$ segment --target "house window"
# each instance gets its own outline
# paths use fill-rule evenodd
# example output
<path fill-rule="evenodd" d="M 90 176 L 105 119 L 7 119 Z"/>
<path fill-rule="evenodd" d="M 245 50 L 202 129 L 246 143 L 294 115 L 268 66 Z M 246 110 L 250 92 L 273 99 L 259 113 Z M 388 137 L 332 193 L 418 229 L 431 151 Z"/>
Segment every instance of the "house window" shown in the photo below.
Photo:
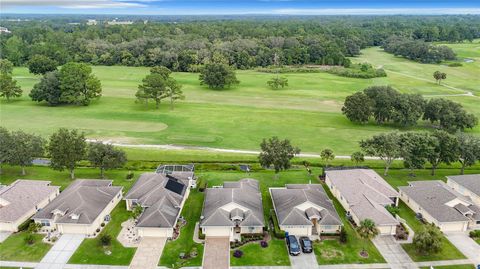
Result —
<path fill-rule="evenodd" d="M 476 221 L 476 224 L 479 225 L 480 223 L 480 221 Z"/>
<path fill-rule="evenodd" d="M 41 226 L 50 226 L 50 221 L 48 220 L 41 220 L 40 222 Z"/>
<path fill-rule="evenodd" d="M 329 225 L 324 225 L 326 226 L 322 226 L 323 230 L 331 230 L 337 228 L 335 226 Z"/>

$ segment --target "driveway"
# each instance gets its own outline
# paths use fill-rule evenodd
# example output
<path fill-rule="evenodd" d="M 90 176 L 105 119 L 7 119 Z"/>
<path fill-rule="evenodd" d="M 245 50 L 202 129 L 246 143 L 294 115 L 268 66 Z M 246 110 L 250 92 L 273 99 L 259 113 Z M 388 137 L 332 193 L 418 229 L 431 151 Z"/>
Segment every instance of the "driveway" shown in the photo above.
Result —
<path fill-rule="evenodd" d="M 152 269 L 157 268 L 158 264 L 166 242 L 167 238 L 163 237 L 143 237 L 140 242 L 133 258 L 130 264 L 129 269 Z"/>
<path fill-rule="evenodd" d="M 378 236 L 372 240 L 374 244 L 384 258 L 392 269 L 415 269 L 419 268 L 402 248 L 401 245 L 394 240 L 393 236 Z"/>
<path fill-rule="evenodd" d="M 84 239 L 86 235 L 74 234 L 62 234 L 49 251 L 35 268 L 38 269 L 59 269 L 64 267 L 67 263 L 70 258 L 80 245 Z"/>
<path fill-rule="evenodd" d="M 475 264 L 475 265 L 480 264 L 480 245 L 478 244 L 468 236 L 467 232 L 456 232 L 454 233 L 445 233 L 447 239 L 469 259 Z"/>
<path fill-rule="evenodd" d="M 207 237 L 205 240 L 205 247 L 203 259 L 203 269 L 228 269 L 230 264 L 230 243 L 228 237 Z"/>
<path fill-rule="evenodd" d="M 312 253 L 305 254 L 307 253 L 301 253 L 301 254 L 297 256 L 293 256 L 289 255 L 290 260 L 292 269 L 299 269 L 312 268 L 316 268 L 318 265 L 315 254 L 312 251 Z"/>

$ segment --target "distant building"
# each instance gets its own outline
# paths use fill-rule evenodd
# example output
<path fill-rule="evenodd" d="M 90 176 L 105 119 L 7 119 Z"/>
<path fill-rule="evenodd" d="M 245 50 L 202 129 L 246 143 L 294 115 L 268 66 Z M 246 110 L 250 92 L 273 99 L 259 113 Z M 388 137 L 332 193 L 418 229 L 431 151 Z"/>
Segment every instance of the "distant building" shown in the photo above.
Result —
<path fill-rule="evenodd" d="M 133 24 L 133 21 L 118 21 L 115 19 L 111 21 L 108 21 L 107 24 L 110 25 L 128 25 Z"/>
<path fill-rule="evenodd" d="M 98 22 L 94 19 L 88 19 L 87 21 L 87 25 L 96 25 L 97 23 Z"/>
<path fill-rule="evenodd" d="M 12 32 L 7 29 L 9 28 L 4 27 L 0 27 L 0 34 L 3 33 L 10 33 Z"/>

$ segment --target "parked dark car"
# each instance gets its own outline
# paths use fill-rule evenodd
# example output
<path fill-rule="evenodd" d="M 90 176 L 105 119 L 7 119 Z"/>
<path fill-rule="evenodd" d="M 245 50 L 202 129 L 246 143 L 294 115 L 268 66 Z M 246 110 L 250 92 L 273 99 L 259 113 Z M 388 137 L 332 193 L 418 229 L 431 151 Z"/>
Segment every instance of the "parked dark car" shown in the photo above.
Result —
<path fill-rule="evenodd" d="M 312 253 L 312 241 L 307 237 L 300 237 L 299 239 L 300 243 L 303 253 Z"/>
<path fill-rule="evenodd" d="M 299 244 L 295 236 L 291 235 L 290 235 L 286 237 L 286 241 L 290 255 L 296 256 L 300 254 L 301 253 Z"/>

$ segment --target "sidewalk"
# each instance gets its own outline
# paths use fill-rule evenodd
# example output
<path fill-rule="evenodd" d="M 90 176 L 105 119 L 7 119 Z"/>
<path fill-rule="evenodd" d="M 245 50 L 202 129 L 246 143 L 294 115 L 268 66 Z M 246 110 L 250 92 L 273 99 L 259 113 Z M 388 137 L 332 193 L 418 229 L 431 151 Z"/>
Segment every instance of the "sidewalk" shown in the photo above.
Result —
<path fill-rule="evenodd" d="M 404 250 L 399 243 L 394 240 L 393 236 L 378 236 L 372 241 L 376 247 L 392 269 L 418 269 L 418 267 L 408 255 Z"/>

